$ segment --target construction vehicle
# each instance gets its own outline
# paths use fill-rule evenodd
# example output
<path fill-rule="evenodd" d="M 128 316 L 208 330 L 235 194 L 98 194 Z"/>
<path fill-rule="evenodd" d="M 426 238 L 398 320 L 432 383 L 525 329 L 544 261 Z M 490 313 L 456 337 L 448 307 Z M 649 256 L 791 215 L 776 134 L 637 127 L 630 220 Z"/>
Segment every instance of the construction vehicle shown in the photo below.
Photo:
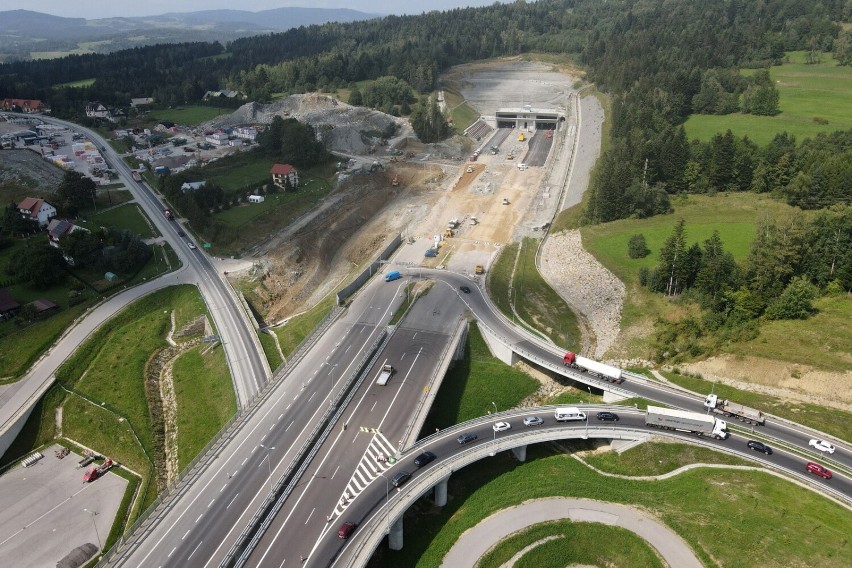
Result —
<path fill-rule="evenodd" d="M 728 435 L 726 422 L 705 414 L 653 406 L 648 405 L 645 422 L 649 426 L 654 426 L 664 429 L 695 433 L 701 436 L 707 435 L 719 439 L 726 439 Z"/>
<path fill-rule="evenodd" d="M 394 368 L 389 364 L 384 364 L 378 377 L 375 384 L 382 385 L 386 385 L 389 380 L 394 372 Z"/>
<path fill-rule="evenodd" d="M 459 225 L 460 224 L 458 219 L 456 218 L 452 218 L 448 223 L 448 228 L 451 229 L 456 229 Z"/>
<path fill-rule="evenodd" d="M 475 268 L 475 274 L 479 275 L 484 274 L 485 271 L 483 265 L 476 265 Z"/>
<path fill-rule="evenodd" d="M 112 459 L 107 457 L 102 465 L 87 470 L 83 477 L 83 481 L 87 483 L 91 482 L 103 476 L 107 472 L 115 465 Z"/>
<path fill-rule="evenodd" d="M 475 153 L 471 155 L 469 159 L 470 162 L 474 162 L 477 161 L 478 157 L 478 153 Z"/>
<path fill-rule="evenodd" d="M 618 384 L 623 383 L 622 370 L 596 361 L 579 356 L 572 352 L 567 352 L 563 357 L 563 364 L 567 366 L 593 375 L 604 380 Z"/>
<path fill-rule="evenodd" d="M 503 198 L 502 200 L 502 204 L 505 205 L 509 205 L 509 201 L 508 198 Z"/>
<path fill-rule="evenodd" d="M 466 173 L 473 173 L 473 171 L 474 171 L 472 166 L 468 166 L 466 169 Z"/>
<path fill-rule="evenodd" d="M 399 177 L 397 173 L 392 180 L 392 186 L 396 187 L 397 186 L 399 185 Z"/>
<path fill-rule="evenodd" d="M 452 229 L 448 228 L 446 230 L 445 228 L 444 235 L 443 233 L 444 238 L 452 238 L 454 235 L 454 233 Z"/>
<path fill-rule="evenodd" d="M 478 222 L 476 217 L 475 216 L 471 216 L 469 220 L 469 224 L 472 225 L 476 225 L 477 223 Z"/>
<path fill-rule="evenodd" d="M 490 149 L 491 154 L 494 155 L 498 154 L 499 150 L 500 149 L 496 146 L 492 146 Z"/>
<path fill-rule="evenodd" d="M 525 139 L 525 134 L 522 132 L 521 132 L 518 138 L 519 143 L 520 142 L 524 142 L 526 138 Z"/>
<path fill-rule="evenodd" d="M 762 412 L 758 410 L 738 404 L 726 399 L 720 399 L 716 394 L 709 394 L 706 398 L 703 406 L 714 413 L 729 417 L 733 417 L 739 420 L 750 424 L 761 425 L 765 425 L 765 418 Z"/>

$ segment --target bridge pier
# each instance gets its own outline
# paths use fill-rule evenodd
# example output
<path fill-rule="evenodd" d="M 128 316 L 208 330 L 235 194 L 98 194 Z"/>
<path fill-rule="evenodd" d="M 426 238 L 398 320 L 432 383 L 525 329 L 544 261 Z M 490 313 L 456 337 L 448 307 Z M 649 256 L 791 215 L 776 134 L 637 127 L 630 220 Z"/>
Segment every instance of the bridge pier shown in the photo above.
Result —
<path fill-rule="evenodd" d="M 434 488 L 434 501 L 436 506 L 442 507 L 447 504 L 448 491 L 448 487 L 449 475 L 439 482 Z"/>
<path fill-rule="evenodd" d="M 526 459 L 527 445 L 522 445 L 524 446 L 519 446 L 511 449 L 512 453 L 515 455 L 516 459 L 520 462 L 525 462 Z"/>
<path fill-rule="evenodd" d="M 388 547 L 392 550 L 401 550 L 403 546 L 403 517 L 401 516 L 391 525 L 388 537 Z"/>

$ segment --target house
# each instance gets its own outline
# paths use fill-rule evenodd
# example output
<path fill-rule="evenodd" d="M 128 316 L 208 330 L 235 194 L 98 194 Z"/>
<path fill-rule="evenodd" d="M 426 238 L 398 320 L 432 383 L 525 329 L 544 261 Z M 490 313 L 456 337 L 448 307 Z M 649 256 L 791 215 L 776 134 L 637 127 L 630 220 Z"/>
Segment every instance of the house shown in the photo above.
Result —
<path fill-rule="evenodd" d="M 196 181 L 194 182 L 186 182 L 182 184 L 181 189 L 183 191 L 197 190 L 202 188 L 206 186 L 206 181 Z"/>
<path fill-rule="evenodd" d="M 49 112 L 49 110 L 41 100 L 15 99 L 7 99 L 2 100 L 2 110 L 7 111 L 27 113 Z"/>
<path fill-rule="evenodd" d="M 67 220 L 63 219 L 52 219 L 47 227 L 49 242 L 50 245 L 58 248 L 60 240 L 63 237 L 79 230 L 88 231 L 88 229 L 78 226 Z"/>
<path fill-rule="evenodd" d="M 243 140 L 239 139 L 232 139 L 228 140 L 228 145 L 234 147 L 241 147 L 244 145 Z"/>
<path fill-rule="evenodd" d="M 0 288 L 0 319 L 7 319 L 13 317 L 21 305 L 12 298 L 12 296 L 8 289 Z"/>
<path fill-rule="evenodd" d="M 233 131 L 233 135 L 238 138 L 253 141 L 255 141 L 258 133 L 257 129 L 250 127 L 236 127 Z"/>
<path fill-rule="evenodd" d="M 110 110 L 104 105 L 99 102 L 90 102 L 86 105 L 85 112 L 87 117 L 90 118 L 105 118 L 105 119 L 110 117 Z"/>
<path fill-rule="evenodd" d="M 133 109 L 140 106 L 150 105 L 154 103 L 154 98 L 150 97 L 144 97 L 142 98 L 131 98 L 130 105 Z"/>
<path fill-rule="evenodd" d="M 45 299 L 38 299 L 26 305 L 32 307 L 37 318 L 38 317 L 44 317 L 49 315 L 54 311 L 58 310 L 59 306 L 51 300 Z"/>
<path fill-rule="evenodd" d="M 220 145 L 228 145 L 228 136 L 225 132 L 218 131 L 206 136 L 206 141 L 211 144 Z"/>
<path fill-rule="evenodd" d="M 265 201 L 265 197 L 260 195 L 250 195 L 247 200 L 251 203 L 262 203 Z"/>
<path fill-rule="evenodd" d="M 299 182 L 297 170 L 288 164 L 274 164 L 271 170 L 272 179 L 274 184 L 278 187 L 286 189 L 287 186 L 284 180 L 289 180 L 290 188 L 296 188 Z"/>
<path fill-rule="evenodd" d="M 24 218 L 30 219 L 38 222 L 40 227 L 46 227 L 51 219 L 57 215 L 57 211 L 55 207 L 44 200 L 39 198 L 32 198 L 28 197 L 17 205 L 17 209 Z"/>

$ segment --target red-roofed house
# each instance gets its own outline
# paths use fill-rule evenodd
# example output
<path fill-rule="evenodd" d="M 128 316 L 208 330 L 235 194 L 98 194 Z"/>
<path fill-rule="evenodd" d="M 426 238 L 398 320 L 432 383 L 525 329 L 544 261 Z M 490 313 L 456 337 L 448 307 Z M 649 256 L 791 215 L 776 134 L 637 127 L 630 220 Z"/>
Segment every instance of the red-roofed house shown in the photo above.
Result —
<path fill-rule="evenodd" d="M 17 99 L 7 99 L 2 100 L 2 110 L 8 111 L 28 113 L 47 112 L 46 104 L 39 100 Z"/>
<path fill-rule="evenodd" d="M 298 185 L 298 171 L 289 164 L 274 164 L 271 169 L 271 173 L 274 184 L 278 187 L 286 189 L 286 185 L 285 180 L 289 180 L 290 187 L 295 189 Z"/>
<path fill-rule="evenodd" d="M 57 211 L 55 207 L 44 200 L 39 198 L 32 198 L 28 197 L 18 204 L 17 207 L 22 216 L 26 218 L 31 219 L 38 222 L 40 227 L 46 227 L 51 219 L 57 215 Z"/>

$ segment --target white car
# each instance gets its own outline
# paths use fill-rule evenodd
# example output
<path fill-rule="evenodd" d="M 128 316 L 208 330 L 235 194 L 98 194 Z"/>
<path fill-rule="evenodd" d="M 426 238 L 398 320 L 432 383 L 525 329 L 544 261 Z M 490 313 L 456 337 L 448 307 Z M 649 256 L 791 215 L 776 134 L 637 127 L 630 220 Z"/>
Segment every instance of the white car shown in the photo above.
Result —
<path fill-rule="evenodd" d="M 510 423 L 501 421 L 494 424 L 493 427 L 494 432 L 503 432 L 508 430 L 512 428 L 511 427 Z"/>
<path fill-rule="evenodd" d="M 809 441 L 809 445 L 819 451 L 824 452 L 831 454 L 835 453 L 835 447 L 827 441 L 816 439 L 812 439 Z"/>
<path fill-rule="evenodd" d="M 187 246 L 191 249 L 194 250 L 196 249 L 196 245 L 192 244 L 194 243 L 187 242 Z"/>

